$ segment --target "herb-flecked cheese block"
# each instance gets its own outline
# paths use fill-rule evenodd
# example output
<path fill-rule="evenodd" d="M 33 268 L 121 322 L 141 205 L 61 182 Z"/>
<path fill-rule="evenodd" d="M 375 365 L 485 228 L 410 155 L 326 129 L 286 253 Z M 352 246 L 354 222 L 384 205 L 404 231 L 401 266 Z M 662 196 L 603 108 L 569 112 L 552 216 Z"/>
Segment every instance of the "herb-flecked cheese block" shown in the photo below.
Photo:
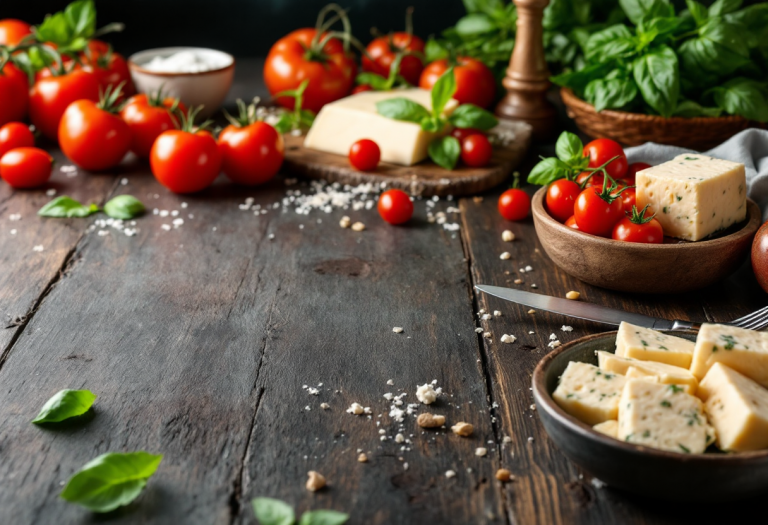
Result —
<path fill-rule="evenodd" d="M 692 241 L 700 240 L 718 231 L 740 222 L 746 218 L 746 197 L 747 191 L 745 169 L 743 164 L 696 154 L 682 154 L 663 164 L 638 172 L 636 178 L 636 198 L 638 210 L 649 204 L 662 226 L 665 235 Z"/>
<path fill-rule="evenodd" d="M 636 377 L 641 376 L 651 376 L 657 378 L 658 382 L 666 384 L 675 384 L 684 388 L 687 394 L 695 394 L 698 384 L 698 380 L 688 369 L 663 363 L 651 361 L 643 361 L 631 358 L 619 356 L 609 352 L 601 351 L 596 351 L 600 368 L 604 370 L 628 376 L 629 377 L 628 373 L 631 368 L 637 371 Z"/>
<path fill-rule="evenodd" d="M 595 425 L 611 419 L 617 419 L 618 409 L 618 401 L 625 383 L 625 378 L 621 375 L 604 371 L 593 365 L 582 362 L 570 362 L 561 377 L 557 388 L 551 396 L 563 410 L 581 421 L 590 425 Z"/>
<path fill-rule="evenodd" d="M 704 324 L 699 331 L 696 342 L 692 363 L 690 368 L 692 373 L 700 380 L 704 378 L 708 371 L 714 363 L 720 362 L 750 378 L 763 386 L 768 388 L 768 334 L 727 325 L 709 324 Z"/>
<path fill-rule="evenodd" d="M 618 420 L 608 420 L 593 426 L 593 429 L 604 434 L 617 439 L 618 431 Z"/>
<path fill-rule="evenodd" d="M 619 402 L 617 438 L 624 441 L 659 449 L 684 453 L 702 453 L 714 439 L 716 431 L 708 424 L 701 400 L 694 396 L 687 394 L 678 386 L 655 383 L 637 379 L 628 379 Z"/>
<path fill-rule="evenodd" d="M 664 334 L 654 330 L 622 322 L 619 328 L 616 340 L 616 355 L 646 361 L 654 361 L 689 369 L 694 349 L 694 342 L 685 339 Z"/>
<path fill-rule="evenodd" d="M 704 401 L 706 412 L 711 423 L 717 431 L 717 446 L 723 451 L 750 451 L 768 448 L 768 391 L 747 377 L 720 363 L 715 363 L 709 370 L 702 382 L 699 395 Z"/>

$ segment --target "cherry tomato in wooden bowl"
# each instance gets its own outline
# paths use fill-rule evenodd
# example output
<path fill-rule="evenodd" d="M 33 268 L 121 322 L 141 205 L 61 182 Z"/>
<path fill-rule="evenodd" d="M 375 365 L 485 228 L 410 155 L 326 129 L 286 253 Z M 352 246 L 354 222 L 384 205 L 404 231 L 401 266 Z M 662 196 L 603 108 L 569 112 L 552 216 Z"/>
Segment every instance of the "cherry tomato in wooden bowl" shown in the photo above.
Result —
<path fill-rule="evenodd" d="M 583 190 L 577 198 L 574 207 L 574 216 L 580 231 L 598 236 L 606 237 L 610 236 L 614 226 L 623 216 L 624 211 L 622 201 L 618 196 L 611 194 L 607 188 L 604 193 L 602 188 L 591 187 Z"/>
<path fill-rule="evenodd" d="M 26 124 L 18 122 L 11 122 L 0 127 L 0 157 L 12 149 L 22 147 L 34 147 L 34 136 Z"/>
<path fill-rule="evenodd" d="M 566 220 L 564 224 L 570 228 L 577 230 L 579 230 L 578 224 L 576 223 L 575 216 L 572 216 Z"/>
<path fill-rule="evenodd" d="M 381 156 L 381 152 L 377 143 L 369 139 L 361 139 L 353 144 L 350 149 L 348 157 L 351 165 L 356 169 L 360 171 L 374 171 L 379 164 Z"/>
<path fill-rule="evenodd" d="M 60 121 L 65 111 L 70 104 L 79 100 L 87 100 L 98 103 L 100 95 L 98 78 L 91 72 L 76 68 L 67 73 L 56 76 L 49 76 L 45 78 L 38 78 L 30 91 L 29 110 L 30 119 L 35 126 L 39 130 L 48 138 L 52 140 L 57 140 Z"/>
<path fill-rule="evenodd" d="M 486 134 L 481 130 L 473 128 L 455 128 L 451 131 L 451 135 L 462 143 L 464 139 L 472 135 L 480 134 L 481 136 Z"/>
<path fill-rule="evenodd" d="M 465 138 L 461 143 L 461 159 L 464 164 L 470 167 L 482 167 L 486 166 L 490 163 L 493 153 L 492 145 L 486 136 L 482 134 L 472 134 Z"/>
<path fill-rule="evenodd" d="M 546 198 L 547 211 L 556 219 L 561 222 L 566 222 L 569 218 L 573 217 L 575 201 L 582 190 L 580 186 L 576 182 L 565 179 L 559 179 L 549 184 L 547 189 Z"/>
<path fill-rule="evenodd" d="M 461 104 L 470 103 L 487 109 L 494 101 L 496 88 L 496 80 L 491 70 L 479 60 L 467 57 L 458 57 L 454 65 L 447 58 L 435 61 L 426 66 L 419 80 L 419 88 L 430 90 L 440 77 L 453 65 L 457 89 L 453 97 Z"/>
<path fill-rule="evenodd" d="M 396 32 L 389 35 L 376 38 L 367 46 L 366 50 L 370 58 L 363 56 L 362 61 L 363 70 L 375 73 L 385 78 L 389 76 L 391 67 L 398 53 L 405 53 L 400 64 L 399 73 L 410 85 L 418 85 L 421 74 L 424 68 L 421 56 L 425 49 L 425 43 L 421 38 L 407 32 Z"/>
<path fill-rule="evenodd" d="M 614 179 L 621 179 L 626 175 L 628 167 L 627 159 L 623 149 L 618 143 L 610 139 L 599 138 L 593 141 L 584 146 L 583 154 L 589 157 L 589 168 L 597 168 L 602 166 L 609 162 L 613 157 L 618 157 L 607 165 L 605 169 L 610 177 Z M 593 184 L 597 185 L 597 181 L 593 181 Z"/>
<path fill-rule="evenodd" d="M 512 188 L 504 192 L 500 197 L 498 203 L 498 208 L 499 212 L 506 220 L 515 221 L 519 221 L 525 219 L 529 214 L 531 206 L 531 199 L 525 191 L 517 188 Z"/>
<path fill-rule="evenodd" d="M 393 189 L 383 192 L 379 199 L 377 208 L 380 215 L 385 221 L 391 224 L 396 225 L 402 224 L 410 220 L 413 214 L 414 206 L 409 196 L 401 190 L 397 189 Z"/>
<path fill-rule="evenodd" d="M 664 234 L 663 229 L 659 221 L 654 218 L 656 214 L 648 214 L 648 206 L 638 212 L 637 208 L 633 205 L 630 211 L 631 215 L 626 216 L 618 221 L 613 228 L 612 237 L 614 240 L 638 243 L 653 244 L 659 244 L 663 243 Z"/>
<path fill-rule="evenodd" d="M 768 292 L 768 221 L 760 227 L 754 238 L 751 249 L 751 260 L 753 271 L 758 282 L 764 291 Z"/>
<path fill-rule="evenodd" d="M 32 33 L 32 25 L 17 19 L 4 19 L 0 21 L 0 45 L 11 47 L 17 46 L 23 38 Z"/>
<path fill-rule="evenodd" d="M 29 103 L 29 88 L 27 76 L 12 63 L 7 62 L 0 71 L 0 126 L 10 122 L 25 120 Z"/>
<path fill-rule="evenodd" d="M 636 174 L 640 171 L 653 167 L 649 164 L 641 162 L 637 162 L 629 164 L 626 175 L 623 178 L 631 184 L 635 184 Z"/>
<path fill-rule="evenodd" d="M 0 158 L 0 177 L 11 186 L 18 189 L 25 189 L 38 187 L 44 184 L 49 180 L 52 171 L 53 159 L 47 152 L 41 149 L 32 147 L 23 147 L 10 150 Z"/>

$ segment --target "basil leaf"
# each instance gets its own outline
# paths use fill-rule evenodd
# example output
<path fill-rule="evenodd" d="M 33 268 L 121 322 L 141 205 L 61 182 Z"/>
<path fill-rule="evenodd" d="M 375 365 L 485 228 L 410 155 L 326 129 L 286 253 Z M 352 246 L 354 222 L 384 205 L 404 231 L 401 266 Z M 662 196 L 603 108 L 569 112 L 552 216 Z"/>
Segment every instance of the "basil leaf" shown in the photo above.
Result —
<path fill-rule="evenodd" d="M 53 423 L 62 421 L 83 414 L 89 410 L 97 396 L 88 390 L 76 390 L 66 389 L 60 391 L 50 398 L 43 406 L 38 414 L 31 422 L 36 424 L 43 423 Z"/>
<path fill-rule="evenodd" d="M 125 220 L 132 219 L 142 214 L 146 211 L 145 207 L 142 202 L 130 195 L 120 195 L 115 197 L 106 203 L 103 210 L 107 215 L 115 219 L 121 219 Z"/>
<path fill-rule="evenodd" d="M 565 163 L 568 164 L 579 161 L 584 155 L 583 151 L 584 147 L 582 141 L 576 134 L 565 131 L 560 134 L 555 147 L 557 157 Z"/>
<path fill-rule="evenodd" d="M 462 104 L 449 116 L 449 121 L 455 126 L 459 128 L 473 128 L 486 131 L 498 125 L 498 119 L 490 112 L 472 104 Z"/>
<path fill-rule="evenodd" d="M 374 90 L 381 91 L 386 90 L 387 80 L 382 76 L 375 73 L 369 72 L 364 72 L 359 74 L 358 74 L 355 80 L 356 84 L 363 85 L 370 85 Z"/>
<path fill-rule="evenodd" d="M 637 28 L 638 38 L 638 51 L 647 48 L 650 44 L 654 43 L 658 44 L 666 42 L 687 20 L 674 17 L 656 17 L 649 19 L 643 19 Z"/>
<path fill-rule="evenodd" d="M 640 23 L 641 19 L 646 16 L 650 18 L 655 17 L 674 16 L 674 7 L 666 0 L 619 0 L 619 3 L 631 22 L 636 25 Z"/>
<path fill-rule="evenodd" d="M 534 166 L 527 178 L 527 183 L 538 185 L 546 185 L 554 181 L 562 178 L 566 178 L 571 171 L 568 165 L 564 162 L 557 158 L 552 157 L 544 159 Z"/>
<path fill-rule="evenodd" d="M 582 93 L 588 84 L 594 79 L 604 77 L 614 66 L 609 63 L 601 63 L 587 66 L 578 71 L 561 74 L 550 78 L 552 82 L 563 87 L 568 87 L 572 89 L 578 94 Z"/>
<path fill-rule="evenodd" d="M 696 22 L 697 26 L 701 26 L 706 22 L 709 17 L 709 13 L 706 7 L 702 4 L 694 0 L 686 0 L 686 5 L 693 18 Z"/>
<path fill-rule="evenodd" d="M 433 38 L 430 38 L 425 45 L 425 51 L 426 63 L 430 63 L 434 61 L 449 58 L 450 52 L 443 43 Z"/>
<path fill-rule="evenodd" d="M 722 110 L 718 108 L 703 107 L 697 102 L 690 100 L 681 100 L 672 115 L 675 116 L 690 118 L 695 117 L 718 117 L 722 114 Z"/>
<path fill-rule="evenodd" d="M 738 115 L 748 119 L 763 122 L 768 122 L 768 86 L 752 79 L 740 77 L 731 80 L 722 85 L 713 89 L 714 99 L 718 107 L 733 115 Z"/>
<path fill-rule="evenodd" d="M 680 89 L 680 77 L 677 57 L 674 51 L 666 46 L 661 46 L 655 50 L 637 59 L 634 63 L 633 72 L 635 81 L 646 103 L 664 117 L 669 117 L 676 107 Z"/>
<path fill-rule="evenodd" d="M 709 15 L 713 17 L 721 16 L 726 14 L 731 13 L 737 10 L 741 7 L 742 0 L 716 0 L 709 8 Z"/>
<path fill-rule="evenodd" d="M 96 29 L 96 10 L 93 0 L 79 0 L 69 4 L 64 11 L 65 18 L 74 38 L 79 38 L 88 39 L 93 35 Z"/>
<path fill-rule="evenodd" d="M 98 205 L 92 204 L 89 206 L 85 206 L 79 202 L 67 196 L 63 195 L 56 198 L 45 205 L 38 211 L 38 215 L 46 217 L 63 218 L 69 218 L 76 217 L 80 218 L 88 216 L 99 211 Z"/>
<path fill-rule="evenodd" d="M 741 24 L 747 28 L 748 34 L 748 43 L 751 47 L 755 47 L 759 45 L 762 40 L 764 47 L 768 50 L 768 10 L 768 3 L 761 3 L 753 5 L 732 13 L 725 15 L 725 20 L 732 23 Z"/>
<path fill-rule="evenodd" d="M 470 38 L 485 34 L 496 30 L 497 27 L 493 20 L 486 14 L 482 13 L 471 13 L 458 20 L 455 26 L 455 29 L 459 35 L 466 38 Z"/>
<path fill-rule="evenodd" d="M 441 118 L 437 117 L 428 117 L 421 121 L 421 125 L 422 129 L 428 132 L 435 133 L 440 132 L 444 128 L 445 124 L 445 120 Z"/>
<path fill-rule="evenodd" d="M 596 79 L 589 83 L 585 91 L 586 100 L 592 104 L 598 112 L 604 109 L 619 109 L 633 101 L 638 96 L 638 90 L 636 82 L 630 78 L 615 78 L 611 79 Z"/>
<path fill-rule="evenodd" d="M 679 49 L 680 57 L 686 76 L 699 79 L 705 79 L 707 75 L 702 75 L 701 72 L 709 73 L 711 77 L 721 77 L 730 75 L 738 68 L 750 64 L 749 51 L 746 40 L 743 36 L 745 29 L 741 24 L 733 23 L 717 19 L 709 19 L 699 30 L 699 36 L 684 42 Z"/>
<path fill-rule="evenodd" d="M 274 125 L 274 128 L 280 133 L 288 133 L 293 129 L 294 125 L 294 117 L 293 113 L 283 112 L 280 116 L 278 120 Z"/>
<path fill-rule="evenodd" d="M 294 525 L 295 521 L 295 515 L 293 509 L 287 504 L 280 500 L 271 498 L 262 497 L 251 500 L 252 506 L 254 513 L 259 521 L 260 525 Z"/>
<path fill-rule="evenodd" d="M 330 510 L 316 510 L 305 512 L 302 516 L 299 525 L 341 525 L 345 523 L 350 519 L 348 514 Z"/>
<path fill-rule="evenodd" d="M 454 169 L 459 159 L 461 151 L 461 147 L 459 141 L 455 137 L 449 136 L 433 139 L 428 148 L 428 152 L 431 159 L 438 165 L 445 169 L 450 170 Z"/>
<path fill-rule="evenodd" d="M 604 62 L 616 58 L 627 56 L 631 54 L 635 51 L 635 42 L 632 34 L 628 28 L 622 24 L 618 24 L 592 34 L 587 41 L 585 48 L 585 56 L 587 60 L 593 61 Z"/>
<path fill-rule="evenodd" d="M 316 116 L 311 110 L 303 109 L 299 109 L 299 127 L 303 127 L 310 128 L 314 123 Z"/>
<path fill-rule="evenodd" d="M 156 471 L 162 459 L 163 455 L 155 455 L 141 451 L 126 453 L 108 453 L 91 460 L 70 478 L 61 494 L 62 499 L 78 504 L 95 512 L 109 512 L 121 506 L 129 504 L 141 493 L 147 481 Z"/>
<path fill-rule="evenodd" d="M 376 105 L 377 111 L 380 115 L 397 120 L 419 123 L 426 118 L 430 117 L 429 111 L 423 106 L 409 99 L 400 97 L 379 101 Z"/>
<path fill-rule="evenodd" d="M 54 43 L 58 46 L 66 46 L 72 37 L 72 34 L 64 12 L 58 12 L 52 15 L 47 15 L 42 23 L 34 30 L 37 36 L 37 40 Z"/>
<path fill-rule="evenodd" d="M 440 76 L 433 86 L 431 91 L 432 105 L 432 116 L 437 117 L 441 116 L 446 105 L 451 99 L 456 92 L 457 86 L 453 66 Z"/>

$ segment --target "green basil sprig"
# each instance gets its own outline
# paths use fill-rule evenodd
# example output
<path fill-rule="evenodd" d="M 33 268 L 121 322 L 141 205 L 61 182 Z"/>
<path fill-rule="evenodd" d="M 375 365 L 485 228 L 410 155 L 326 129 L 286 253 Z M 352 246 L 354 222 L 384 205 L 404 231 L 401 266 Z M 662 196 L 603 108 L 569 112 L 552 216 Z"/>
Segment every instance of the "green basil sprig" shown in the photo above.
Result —
<path fill-rule="evenodd" d="M 95 512 L 108 512 L 132 502 L 143 490 L 148 480 L 156 471 L 163 457 L 162 455 L 155 455 L 143 451 L 123 453 L 106 453 L 89 462 L 70 478 L 60 496 L 67 501 L 78 504 Z"/>
<path fill-rule="evenodd" d="M 367 85 L 376 91 L 388 91 L 398 86 L 410 86 L 407 80 L 400 75 L 400 67 L 404 54 L 400 52 L 396 54 L 395 58 L 390 66 L 389 74 L 387 78 L 372 72 L 363 72 L 357 75 L 355 81 L 359 85 Z"/>
<path fill-rule="evenodd" d="M 294 99 L 294 107 L 293 111 L 287 111 L 283 112 L 278 121 L 274 126 L 277 131 L 281 133 L 286 133 L 295 130 L 301 130 L 310 128 L 314 122 L 316 115 L 311 111 L 303 108 L 303 96 L 309 84 L 309 79 L 303 81 L 297 89 L 292 90 L 288 90 L 275 94 L 273 98 L 277 98 L 286 97 Z"/>
<path fill-rule="evenodd" d="M 81 415 L 87 412 L 96 400 L 97 396 L 88 390 L 76 390 L 66 389 L 60 391 L 50 398 L 43 406 L 38 414 L 31 422 L 36 424 L 45 423 L 54 423 L 63 421 L 67 419 Z"/>
<path fill-rule="evenodd" d="M 556 157 L 542 159 L 531 171 L 527 179 L 528 183 L 539 185 L 546 185 L 560 178 L 565 178 L 572 180 L 589 166 L 589 158 L 583 154 L 583 143 L 577 135 L 569 132 L 563 132 L 559 137 L 556 144 Z"/>
<path fill-rule="evenodd" d="M 46 217 L 61 218 L 86 217 L 101 210 L 96 204 L 90 204 L 88 207 L 67 196 L 63 195 L 54 199 L 45 205 L 38 211 L 38 215 Z"/>
<path fill-rule="evenodd" d="M 283 501 L 271 498 L 260 497 L 252 500 L 252 506 L 255 514 L 261 525 L 296 525 L 295 513 L 291 507 Z M 299 525 L 341 525 L 347 522 L 349 518 L 348 514 L 330 510 L 317 510 L 304 512 L 299 521 Z"/>
<path fill-rule="evenodd" d="M 142 202 L 130 195 L 120 195 L 115 197 L 106 203 L 103 210 L 108 216 L 117 219 L 127 220 L 132 219 L 144 213 L 146 209 Z"/>

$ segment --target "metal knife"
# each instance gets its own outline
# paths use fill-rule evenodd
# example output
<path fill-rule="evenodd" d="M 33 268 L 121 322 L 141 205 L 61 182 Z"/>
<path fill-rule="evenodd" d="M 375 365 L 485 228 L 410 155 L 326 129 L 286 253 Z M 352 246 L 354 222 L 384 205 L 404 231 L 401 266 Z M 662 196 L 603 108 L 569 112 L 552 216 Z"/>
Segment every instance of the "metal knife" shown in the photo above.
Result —
<path fill-rule="evenodd" d="M 512 302 L 555 313 L 586 320 L 617 326 L 623 321 L 636 325 L 657 330 L 697 330 L 702 326 L 698 323 L 678 320 L 672 321 L 614 309 L 598 305 L 532 293 L 515 289 L 486 285 L 476 285 L 475 288 L 480 291 Z"/>

